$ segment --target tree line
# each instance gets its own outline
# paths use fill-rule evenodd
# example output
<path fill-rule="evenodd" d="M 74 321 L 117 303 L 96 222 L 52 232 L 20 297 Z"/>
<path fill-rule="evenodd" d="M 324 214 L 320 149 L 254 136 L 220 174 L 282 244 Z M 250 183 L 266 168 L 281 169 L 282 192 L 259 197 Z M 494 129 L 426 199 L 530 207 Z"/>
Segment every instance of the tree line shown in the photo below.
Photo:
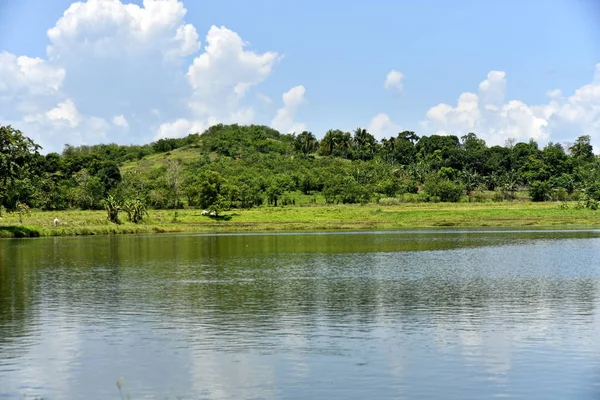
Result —
<path fill-rule="evenodd" d="M 359 127 L 353 132 L 329 129 L 319 141 L 313 133 L 283 134 L 269 127 L 257 125 L 220 125 L 177 139 L 163 139 L 144 145 L 103 144 L 90 146 L 65 146 L 62 152 L 42 155 L 40 146 L 20 131 L 10 126 L 0 126 L 0 208 L 12 211 L 24 206 L 46 210 L 107 208 L 109 201 L 116 207 L 137 204 L 137 208 L 175 209 L 185 207 L 198 207 L 219 212 L 227 209 L 294 204 L 300 195 L 315 203 L 319 197 L 327 203 L 346 204 L 396 200 L 411 201 L 511 201 L 522 192 L 533 201 L 562 200 L 577 200 L 589 208 L 596 208 L 600 197 L 600 164 L 590 142 L 590 136 L 581 135 L 569 146 L 551 142 L 541 148 L 534 139 L 524 142 L 509 141 L 503 146 L 489 146 L 473 132 L 461 136 L 420 136 L 409 130 L 379 141 L 365 129 Z"/>

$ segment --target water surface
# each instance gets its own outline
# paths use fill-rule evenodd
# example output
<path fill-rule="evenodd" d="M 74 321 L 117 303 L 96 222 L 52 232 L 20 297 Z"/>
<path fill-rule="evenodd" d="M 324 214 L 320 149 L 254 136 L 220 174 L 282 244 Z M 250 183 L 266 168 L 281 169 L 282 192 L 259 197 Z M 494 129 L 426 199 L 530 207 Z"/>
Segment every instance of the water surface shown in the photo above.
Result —
<path fill-rule="evenodd" d="M 250 399 L 366 399 L 408 399 L 419 398 L 472 399 L 504 397 L 518 399 L 594 399 L 600 397 L 600 231 L 434 231 L 315 234 L 141 236 L 22 239 L 0 241 L 0 398 L 13 399 L 42 396 L 46 399 L 120 399 L 116 383 L 122 376 L 131 398 Z"/>

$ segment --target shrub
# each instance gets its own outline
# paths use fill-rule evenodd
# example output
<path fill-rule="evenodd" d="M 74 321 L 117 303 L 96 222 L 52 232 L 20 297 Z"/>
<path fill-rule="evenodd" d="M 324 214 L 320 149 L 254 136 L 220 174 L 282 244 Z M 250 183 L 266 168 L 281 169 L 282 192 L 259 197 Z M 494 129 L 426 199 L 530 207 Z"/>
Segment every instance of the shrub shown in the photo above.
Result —
<path fill-rule="evenodd" d="M 19 222 L 22 223 L 23 221 L 23 215 L 27 215 L 28 216 L 31 214 L 30 209 L 28 205 L 19 201 L 17 201 L 16 205 L 16 209 L 18 213 L 19 217 Z"/>
<path fill-rule="evenodd" d="M 382 181 L 377 184 L 375 188 L 376 192 L 380 193 L 388 197 L 394 197 L 397 192 L 398 192 L 400 188 L 398 183 L 396 180 L 392 179 L 388 179 Z"/>
<path fill-rule="evenodd" d="M 121 206 L 117 200 L 111 195 L 107 195 L 109 196 L 103 200 L 105 208 L 107 212 L 107 217 L 108 221 L 117 224 L 121 223 L 118 217 L 119 212 L 121 208 Z"/>
<path fill-rule="evenodd" d="M 145 202 L 139 198 L 134 200 L 126 200 L 123 205 L 123 209 L 127 214 L 128 221 L 132 222 L 137 224 L 143 220 L 144 216 L 148 215 Z"/>
<path fill-rule="evenodd" d="M 486 201 L 486 197 L 484 193 L 481 191 L 474 191 L 472 194 L 472 201 L 476 202 L 481 203 Z"/>
<path fill-rule="evenodd" d="M 551 196 L 551 189 L 549 183 L 546 181 L 535 181 L 530 184 L 529 191 L 530 196 L 532 201 L 536 202 L 540 202 L 547 201 Z"/>
<path fill-rule="evenodd" d="M 440 201 L 445 202 L 458 202 L 463 194 L 464 192 L 464 187 L 460 184 L 458 184 L 447 179 L 437 179 L 433 178 L 427 180 L 423 186 L 425 193 L 433 198 L 438 197 Z"/>
<path fill-rule="evenodd" d="M 414 180 L 406 180 L 401 184 L 399 189 L 400 193 L 409 193 L 414 194 L 418 193 L 418 183 Z"/>
<path fill-rule="evenodd" d="M 566 189 L 562 187 L 559 187 L 553 191 L 552 197 L 554 201 L 559 201 L 563 202 L 567 200 L 569 196 Z"/>

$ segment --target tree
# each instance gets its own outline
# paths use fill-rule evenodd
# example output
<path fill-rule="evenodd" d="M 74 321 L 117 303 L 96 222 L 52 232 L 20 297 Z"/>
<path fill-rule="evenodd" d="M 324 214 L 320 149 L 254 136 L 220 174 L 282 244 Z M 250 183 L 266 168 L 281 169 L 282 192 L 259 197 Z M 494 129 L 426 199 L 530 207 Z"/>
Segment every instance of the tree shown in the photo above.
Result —
<path fill-rule="evenodd" d="M 436 175 L 431 175 L 426 181 L 423 187 L 425 192 L 430 196 L 439 198 L 443 202 L 458 202 L 464 192 L 464 188 L 463 186 L 448 179 L 440 177 Z"/>
<path fill-rule="evenodd" d="M 170 195 L 174 210 L 179 208 L 179 199 L 181 188 L 181 178 L 182 170 L 181 161 L 172 159 L 168 161 L 166 175 L 167 185 Z"/>
<path fill-rule="evenodd" d="M 321 141 L 319 149 L 319 154 L 325 156 L 333 156 L 345 158 L 349 156 L 353 141 L 351 134 L 340 130 L 328 130 Z"/>
<path fill-rule="evenodd" d="M 29 164 L 34 155 L 38 155 L 38 150 L 42 148 L 32 140 L 24 135 L 22 132 L 9 126 L 0 126 L 0 204 L 4 204 L 6 193 L 10 191 L 10 187 L 15 180 L 23 178 L 27 173 Z"/>
<path fill-rule="evenodd" d="M 319 146 L 319 142 L 311 132 L 304 131 L 294 138 L 294 146 L 297 151 L 305 155 L 305 156 L 313 153 L 317 150 Z"/>
<path fill-rule="evenodd" d="M 204 173 L 200 180 L 200 184 L 199 203 L 201 207 L 207 209 L 218 202 L 220 196 L 222 196 L 222 187 L 226 181 L 222 177 L 219 172 L 209 170 Z"/>
<path fill-rule="evenodd" d="M 123 204 L 122 209 L 126 212 L 128 220 L 136 224 L 142 221 L 144 217 L 148 215 L 145 202 L 141 199 L 137 198 L 138 199 L 130 199 L 126 200 Z"/>
<path fill-rule="evenodd" d="M 385 161 L 394 166 L 396 160 L 396 156 L 395 152 L 396 148 L 396 138 L 390 137 L 389 139 L 383 138 L 381 142 L 382 146 L 381 147 L 382 154 Z"/>
<path fill-rule="evenodd" d="M 104 186 L 104 192 L 107 193 L 118 186 L 122 179 L 119 168 L 116 162 L 111 160 L 108 160 L 103 162 L 100 169 L 97 174 L 96 174 Z"/>
<path fill-rule="evenodd" d="M 331 130 L 328 130 L 322 139 L 319 150 L 319 154 L 326 156 L 332 155 L 336 145 L 336 138 L 335 131 Z"/>
<path fill-rule="evenodd" d="M 101 205 L 101 201 L 105 193 L 105 189 L 104 185 L 97 176 L 90 175 L 87 169 L 83 169 L 72 176 L 77 185 L 72 191 L 72 198 L 78 206 L 83 209 L 98 209 Z"/>
<path fill-rule="evenodd" d="M 107 217 L 108 221 L 117 224 L 121 223 L 118 216 L 119 212 L 121 209 L 121 205 L 117 199 L 113 195 L 108 195 L 106 199 L 103 200 L 104 206 L 107 213 Z"/>
<path fill-rule="evenodd" d="M 518 190 L 521 182 L 519 175 L 514 171 L 511 170 L 498 178 L 498 183 L 501 189 L 503 197 L 510 200 L 515 199 L 515 194 Z"/>
<path fill-rule="evenodd" d="M 413 145 L 417 143 L 420 139 L 418 135 L 414 134 L 416 133 L 412 131 L 403 131 L 399 133 L 398 133 L 397 137 L 398 139 L 407 141 L 413 144 Z"/>
<path fill-rule="evenodd" d="M 584 161 L 591 161 L 594 159 L 593 148 L 591 144 L 591 138 L 588 134 L 578 137 L 578 138 L 573 145 L 569 149 L 573 157 L 579 160 Z"/>
<path fill-rule="evenodd" d="M 529 191 L 532 201 L 537 202 L 542 202 L 550 199 L 551 195 L 551 189 L 549 183 L 546 181 L 535 181 L 530 184 Z"/>
<path fill-rule="evenodd" d="M 372 135 L 365 129 L 358 127 L 354 132 L 353 145 L 354 143 L 354 158 L 360 160 L 366 161 L 367 160 L 371 160 L 375 154 L 377 142 L 373 135 Z"/>
<path fill-rule="evenodd" d="M 266 193 L 268 202 L 274 206 L 275 207 L 277 207 L 279 198 L 283 195 L 283 190 L 281 186 L 276 182 L 272 182 L 272 183 L 267 189 Z"/>
<path fill-rule="evenodd" d="M 473 191 L 477 189 L 481 183 L 481 177 L 478 173 L 471 171 L 467 170 L 463 170 L 460 174 L 460 178 L 465 189 L 470 202 Z"/>

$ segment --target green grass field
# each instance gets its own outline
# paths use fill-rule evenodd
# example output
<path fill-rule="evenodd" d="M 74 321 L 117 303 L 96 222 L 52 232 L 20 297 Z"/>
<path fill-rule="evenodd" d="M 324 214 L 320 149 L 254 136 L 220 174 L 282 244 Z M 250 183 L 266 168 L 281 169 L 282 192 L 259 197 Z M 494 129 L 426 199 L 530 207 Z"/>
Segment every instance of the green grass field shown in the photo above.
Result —
<path fill-rule="evenodd" d="M 124 222 L 118 225 L 107 222 L 105 211 L 64 211 L 52 212 L 32 211 L 30 215 L 23 215 L 21 224 L 17 213 L 7 213 L 0 220 L 0 237 L 53 236 L 164 233 L 186 232 L 191 233 L 224 232 L 300 231 L 355 230 L 386 230 L 416 228 L 455 227 L 600 227 L 600 211 L 574 208 L 576 203 L 569 203 L 569 209 L 560 208 L 560 203 L 552 202 L 539 203 L 514 201 L 498 203 L 491 202 L 479 203 L 407 203 L 387 206 L 374 204 L 364 205 L 263 207 L 249 210 L 233 210 L 225 213 L 221 219 L 215 219 L 201 215 L 201 210 L 193 209 L 178 210 L 176 220 L 174 210 L 150 210 L 146 221 L 139 224 Z M 62 222 L 57 228 L 52 225 L 55 216 Z M 120 219 L 125 220 L 123 212 Z"/>

